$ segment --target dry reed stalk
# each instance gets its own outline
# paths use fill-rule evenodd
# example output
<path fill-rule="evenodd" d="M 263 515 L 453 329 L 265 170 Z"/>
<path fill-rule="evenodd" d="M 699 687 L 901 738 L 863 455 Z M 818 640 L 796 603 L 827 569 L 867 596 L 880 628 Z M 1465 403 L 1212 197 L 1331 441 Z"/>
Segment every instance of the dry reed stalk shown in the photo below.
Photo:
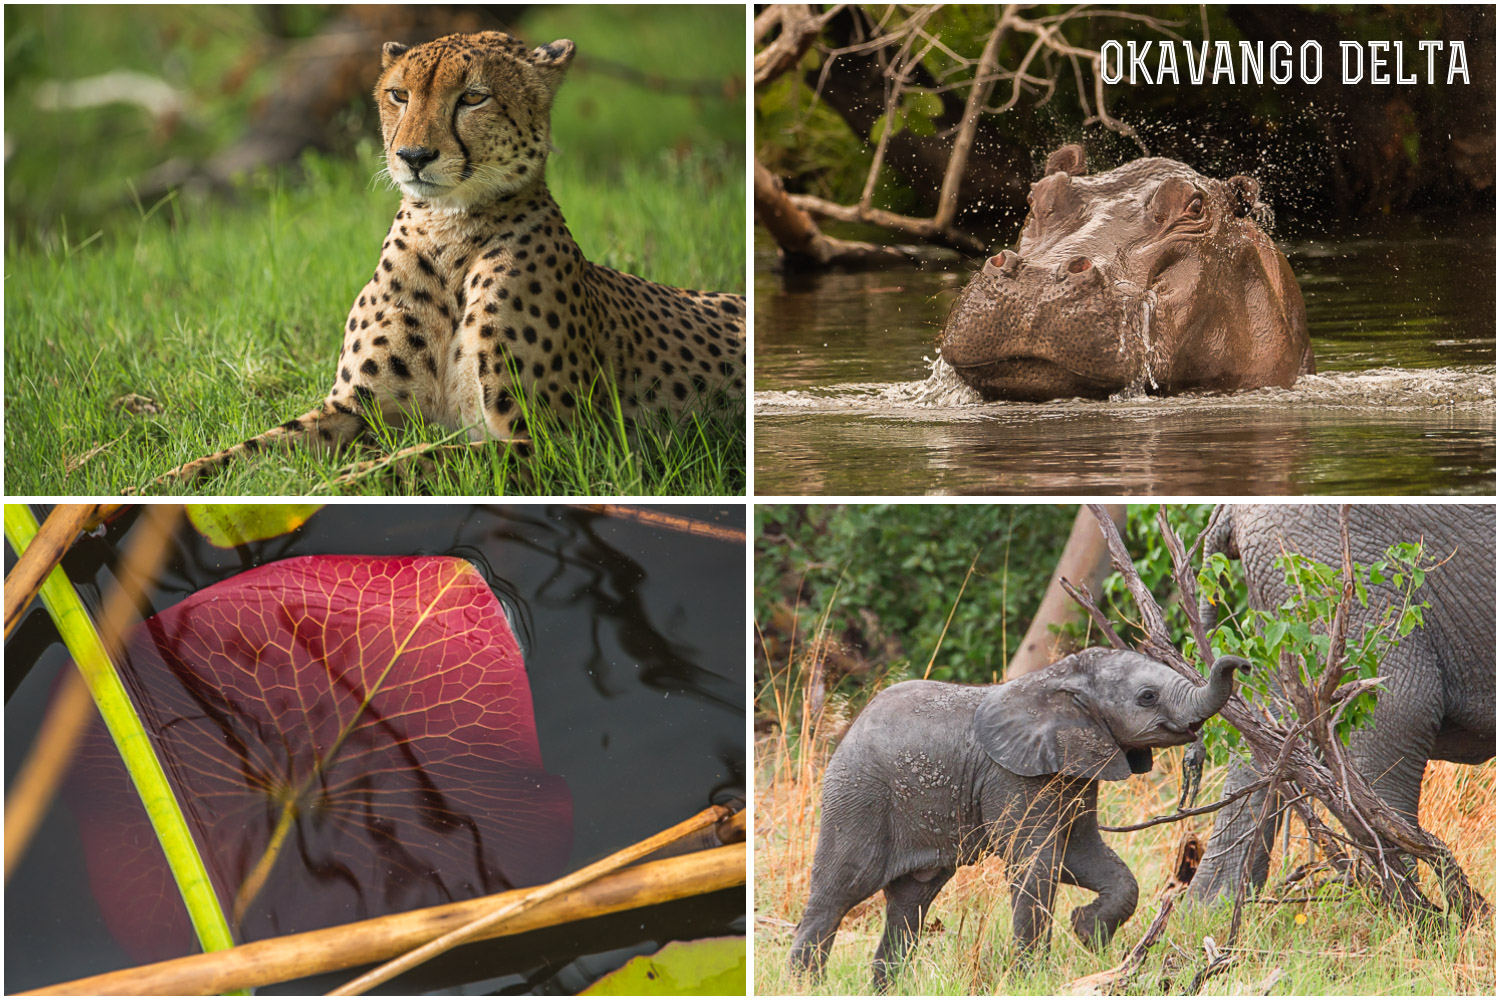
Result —
<path fill-rule="evenodd" d="M 51 512 L 32 541 L 6 578 L 4 592 L 4 636 L 8 639 L 23 613 L 35 597 L 42 583 L 71 547 L 81 530 L 101 520 L 119 508 L 119 504 L 59 504 Z"/>
<path fill-rule="evenodd" d="M 719 824 L 732 814 L 726 807 L 715 805 L 680 823 L 545 885 L 526 890 L 520 896 L 498 903 L 470 921 L 346 983 L 327 995 L 360 995 L 400 974 L 453 948 L 473 940 L 549 900 L 584 886 L 665 846 L 708 826 Z"/>
<path fill-rule="evenodd" d="M 201 954 L 55 985 L 31 995 L 207 995 L 272 984 L 375 962 L 406 952 L 506 902 L 527 896 L 532 890 L 522 889 L 476 899 L 405 912 L 311 932 L 264 940 L 209 954 Z M 506 936 L 742 885 L 745 879 L 746 846 L 739 844 L 630 867 L 517 914 L 515 918 L 482 934 L 477 940 Z"/>
<path fill-rule="evenodd" d="M 744 544 L 746 536 L 744 531 L 720 526 L 715 524 L 660 511 L 614 504 L 579 504 L 568 505 L 608 516 L 634 520 L 652 526 L 735 544 Z"/>
<path fill-rule="evenodd" d="M 86 726 L 96 717 L 93 700 L 79 672 L 69 670 L 48 709 L 41 728 L 6 797 L 4 833 L 4 874 L 6 879 L 25 852 L 68 769 Z M 158 504 L 146 509 L 116 570 L 117 585 L 106 592 L 96 627 L 110 655 L 117 658 L 126 632 L 137 618 L 137 603 L 149 582 L 155 579 L 164 564 L 181 510 L 176 504 Z M 48 574 L 58 564 L 81 527 L 99 521 L 121 506 L 112 504 L 67 504 L 56 507 L 6 581 L 7 615 L 10 610 L 11 581 L 57 519 L 61 527 L 53 529 L 53 538 L 66 539 L 62 550 L 54 552 L 44 547 Z M 45 572 L 32 589 L 32 595 L 40 586 Z"/>
<path fill-rule="evenodd" d="M 47 811 L 68 768 L 86 727 L 96 714 L 94 701 L 79 671 L 69 670 L 63 675 L 56 693 L 48 706 L 37 738 L 18 771 L 6 795 L 4 821 L 4 877 L 6 881 L 25 851 Z"/>

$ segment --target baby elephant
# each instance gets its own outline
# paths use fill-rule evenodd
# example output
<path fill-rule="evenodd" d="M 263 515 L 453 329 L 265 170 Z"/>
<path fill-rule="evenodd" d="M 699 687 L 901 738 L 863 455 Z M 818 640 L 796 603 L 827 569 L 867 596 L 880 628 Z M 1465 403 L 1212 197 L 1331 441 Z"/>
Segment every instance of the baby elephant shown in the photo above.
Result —
<path fill-rule="evenodd" d="M 1071 913 L 1073 930 L 1087 945 L 1102 948 L 1136 908 L 1137 884 L 1130 870 L 1103 841 L 1097 828 L 1097 780 L 1117 781 L 1152 768 L 1151 748 L 1189 744 L 1202 723 L 1221 709 L 1233 690 L 1233 671 L 1249 664 L 1236 656 L 1216 660 L 1207 686 L 1197 686 L 1170 668 L 1135 652 L 1089 648 L 1029 675 L 996 686 L 978 687 L 927 681 L 902 682 L 879 694 L 861 713 L 828 763 L 823 788 L 821 828 L 811 875 L 810 897 L 792 943 L 791 967 L 820 971 L 840 922 L 852 907 L 883 887 L 887 898 L 886 927 L 874 958 L 874 984 L 882 990 L 914 941 L 931 903 L 958 866 L 975 863 L 990 850 L 1003 855 L 1010 875 L 1014 935 L 1023 950 L 1046 944 L 1054 890 L 1059 880 L 1097 892 L 1099 898 Z"/>

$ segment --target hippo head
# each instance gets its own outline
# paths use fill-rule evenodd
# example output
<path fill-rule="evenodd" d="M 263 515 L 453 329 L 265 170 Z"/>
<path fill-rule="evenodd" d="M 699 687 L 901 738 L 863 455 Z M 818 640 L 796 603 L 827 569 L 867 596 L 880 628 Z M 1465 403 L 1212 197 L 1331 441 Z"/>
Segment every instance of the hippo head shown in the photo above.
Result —
<path fill-rule="evenodd" d="M 1044 177 L 1032 186 L 1029 211 L 1016 247 L 989 258 L 956 301 L 941 337 L 942 355 L 966 383 L 988 399 L 1043 400 L 1074 396 L 1101 398 L 1128 389 L 1163 392 L 1292 384 L 1299 373 L 1313 371 L 1304 306 L 1289 265 L 1255 221 L 1269 212 L 1259 200 L 1259 184 L 1248 176 L 1215 181 L 1174 160 L 1144 157 L 1097 176 L 1087 176 L 1083 148 L 1070 144 L 1049 156 Z"/>

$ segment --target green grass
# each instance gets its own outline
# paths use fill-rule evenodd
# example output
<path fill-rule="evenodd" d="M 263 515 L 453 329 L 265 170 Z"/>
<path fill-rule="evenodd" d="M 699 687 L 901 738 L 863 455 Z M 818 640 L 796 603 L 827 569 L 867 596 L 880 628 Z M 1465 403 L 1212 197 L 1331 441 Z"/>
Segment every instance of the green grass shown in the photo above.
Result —
<path fill-rule="evenodd" d="M 317 406 L 329 386 L 346 314 L 372 268 L 400 196 L 371 181 L 382 156 L 375 139 L 363 141 L 354 159 L 308 156 L 300 169 L 255 177 L 231 200 L 200 202 L 175 197 L 119 210 L 100 191 L 127 205 L 131 172 L 87 178 L 87 194 L 63 201 L 32 167 L 7 178 L 7 205 L 26 200 L 30 183 L 48 214 L 43 223 L 7 229 L 5 316 L 6 488 L 11 495 L 102 495 L 145 485 L 169 468 L 242 440 Z M 743 12 L 548 8 L 522 29 L 529 43 L 566 35 L 579 43 L 580 59 L 558 100 L 548 181 L 584 253 L 595 262 L 682 287 L 744 292 L 743 97 L 686 98 L 625 84 L 583 61 L 590 52 L 645 68 L 671 64 L 673 78 L 743 78 Z M 442 454 L 424 468 L 381 470 L 349 484 L 333 482 L 352 462 L 376 459 L 388 449 L 459 440 L 450 429 L 418 424 L 378 436 L 380 445 L 321 459 L 301 449 L 253 456 L 186 492 L 232 494 L 370 493 L 731 495 L 745 492 L 743 407 L 674 425 L 663 422 L 629 432 L 604 400 L 597 417 L 566 433 L 536 425 L 537 458 L 520 463 L 500 446 Z M 120 61 L 98 52 L 108 37 L 95 31 L 77 43 L 100 60 L 78 66 L 131 65 L 152 55 L 151 45 L 123 46 Z M 91 170 L 140 136 L 117 123 L 86 153 Z M 64 172 L 77 142 L 58 132 L 36 139 Z M 132 413 L 116 403 L 130 393 L 149 398 L 162 412 Z M 42 18 L 19 27 L 49 38 Z M 193 59 L 224 58 L 210 46 L 190 54 Z M 92 112 L 73 124 L 98 127 Z"/>

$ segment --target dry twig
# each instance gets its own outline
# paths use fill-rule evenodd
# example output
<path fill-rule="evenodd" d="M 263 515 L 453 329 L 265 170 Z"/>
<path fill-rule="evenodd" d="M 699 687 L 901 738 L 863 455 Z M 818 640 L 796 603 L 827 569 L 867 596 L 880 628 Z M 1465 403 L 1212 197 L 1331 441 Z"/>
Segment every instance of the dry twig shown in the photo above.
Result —
<path fill-rule="evenodd" d="M 376 962 L 410 951 L 450 929 L 534 890 L 521 889 L 486 897 L 379 917 L 331 928 L 264 940 L 209 954 L 200 954 L 52 986 L 36 993 L 47 995 L 208 995 L 272 984 Z M 574 891 L 531 907 L 479 936 L 476 940 L 515 934 L 742 885 L 745 879 L 746 848 L 743 843 L 625 868 Z"/>
<path fill-rule="evenodd" d="M 486 913 L 347 983 L 327 995 L 359 995 L 418 965 L 465 943 L 470 942 L 541 903 L 581 887 L 704 827 L 717 824 L 729 816 L 732 811 L 722 806 L 712 806 L 689 819 L 548 884 L 527 890 L 518 897 L 510 899 Z"/>

